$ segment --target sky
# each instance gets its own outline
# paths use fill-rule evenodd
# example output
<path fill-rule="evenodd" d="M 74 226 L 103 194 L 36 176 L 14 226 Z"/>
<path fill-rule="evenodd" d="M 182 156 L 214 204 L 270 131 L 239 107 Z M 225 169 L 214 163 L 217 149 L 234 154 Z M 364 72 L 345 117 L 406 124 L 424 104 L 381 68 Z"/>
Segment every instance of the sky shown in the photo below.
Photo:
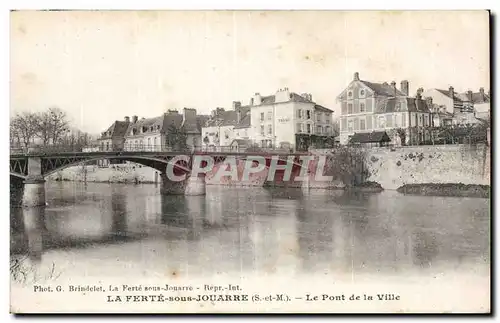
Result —
<path fill-rule="evenodd" d="M 56 106 L 66 111 L 74 125 L 84 131 L 100 134 L 116 120 L 123 120 L 125 116 L 154 117 L 170 109 L 195 108 L 199 114 L 208 114 L 217 107 L 231 108 L 232 100 L 247 104 L 254 93 L 269 95 L 284 87 L 298 93 L 311 93 L 314 101 L 339 113 L 336 96 L 352 81 L 354 72 L 358 72 L 361 79 L 374 82 L 409 81 L 411 95 L 420 87 L 448 89 L 450 85 L 460 92 L 490 88 L 489 43 L 489 17 L 487 11 L 407 11 L 403 12 L 343 11 L 19 11 L 10 13 L 10 114 L 20 111 L 40 111 Z"/>

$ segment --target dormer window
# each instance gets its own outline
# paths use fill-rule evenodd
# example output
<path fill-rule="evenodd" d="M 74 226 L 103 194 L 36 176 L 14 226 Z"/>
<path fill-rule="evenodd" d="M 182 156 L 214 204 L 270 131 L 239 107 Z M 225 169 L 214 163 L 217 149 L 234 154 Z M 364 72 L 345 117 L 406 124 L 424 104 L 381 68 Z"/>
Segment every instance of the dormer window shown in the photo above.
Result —
<path fill-rule="evenodd" d="M 352 98 L 353 93 L 351 92 L 353 91 L 348 91 L 348 97 L 351 98 Z"/>

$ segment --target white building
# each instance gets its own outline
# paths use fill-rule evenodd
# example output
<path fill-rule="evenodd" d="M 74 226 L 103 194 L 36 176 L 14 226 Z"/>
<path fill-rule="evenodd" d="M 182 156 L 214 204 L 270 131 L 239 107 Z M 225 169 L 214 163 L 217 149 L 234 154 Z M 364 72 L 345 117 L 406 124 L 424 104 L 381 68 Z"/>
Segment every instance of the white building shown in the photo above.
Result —
<path fill-rule="evenodd" d="M 250 108 L 247 106 L 241 106 L 241 102 L 237 101 L 233 101 L 233 109 L 227 111 L 222 108 L 218 108 L 212 112 L 211 117 L 206 122 L 202 129 L 203 147 L 208 150 L 229 150 L 230 146 L 234 139 L 247 139 L 251 138 L 252 134 L 250 130 L 250 116 L 249 112 Z"/>
<path fill-rule="evenodd" d="M 332 135 L 332 110 L 326 108 L 315 103 L 312 99 L 311 94 L 299 94 L 291 92 L 286 88 L 277 91 L 275 95 L 261 96 L 258 92 L 250 99 L 250 115 L 252 140 L 261 147 L 287 147 L 294 148 L 298 146 L 296 140 L 298 134 L 303 134 L 325 136 Z"/>

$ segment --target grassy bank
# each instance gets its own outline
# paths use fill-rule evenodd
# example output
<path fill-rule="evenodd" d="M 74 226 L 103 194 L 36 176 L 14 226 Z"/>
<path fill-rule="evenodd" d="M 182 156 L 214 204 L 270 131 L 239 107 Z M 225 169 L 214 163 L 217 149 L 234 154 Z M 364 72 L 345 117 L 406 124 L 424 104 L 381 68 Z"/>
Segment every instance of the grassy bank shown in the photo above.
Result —
<path fill-rule="evenodd" d="M 424 183 L 422 184 L 406 184 L 398 188 L 397 191 L 404 194 L 432 196 L 444 196 L 467 197 L 490 198 L 490 186 L 486 185 L 482 185 L 455 183 Z"/>

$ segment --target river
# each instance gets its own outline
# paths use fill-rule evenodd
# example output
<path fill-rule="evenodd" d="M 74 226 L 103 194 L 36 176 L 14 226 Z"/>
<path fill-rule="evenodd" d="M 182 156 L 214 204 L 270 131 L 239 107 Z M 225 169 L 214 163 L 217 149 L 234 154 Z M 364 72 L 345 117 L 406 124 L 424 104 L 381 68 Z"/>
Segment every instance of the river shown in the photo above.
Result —
<path fill-rule="evenodd" d="M 158 186 L 147 184 L 140 185 L 60 182 L 47 182 L 46 196 L 48 205 L 44 208 L 27 209 L 11 208 L 11 258 L 29 262 L 34 271 L 45 272 L 31 279 L 33 284 L 39 278 L 75 280 L 79 277 L 97 277 L 101 279 L 122 277 L 132 281 L 141 277 L 211 277 L 215 275 L 296 277 L 301 275 L 360 281 L 366 276 L 379 280 L 415 277 L 435 277 L 444 273 L 464 272 L 474 277 L 489 278 L 490 250 L 490 213 L 488 199 L 420 196 L 406 196 L 393 191 L 377 193 L 349 193 L 341 191 L 310 191 L 257 188 L 227 188 L 208 186 L 206 196 L 160 196 Z M 26 283 L 30 278 L 24 276 L 15 278 Z"/>

